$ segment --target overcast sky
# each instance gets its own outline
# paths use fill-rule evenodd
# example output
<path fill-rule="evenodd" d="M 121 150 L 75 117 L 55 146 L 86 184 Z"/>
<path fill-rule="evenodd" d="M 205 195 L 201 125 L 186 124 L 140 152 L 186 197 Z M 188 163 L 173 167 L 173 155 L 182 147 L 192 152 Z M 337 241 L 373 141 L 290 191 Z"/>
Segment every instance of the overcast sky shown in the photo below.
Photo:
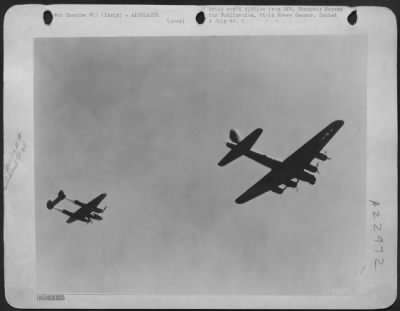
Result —
<path fill-rule="evenodd" d="M 37 39 L 35 45 L 35 191 L 38 288 L 44 292 L 60 292 L 164 294 L 330 294 L 332 289 L 357 287 L 358 277 L 364 265 L 366 112 L 366 37 L 358 36 L 270 36 L 266 37 L 99 38 Z M 338 119 L 345 120 L 344 126 L 325 148 L 332 160 L 321 163 L 316 185 L 300 183 L 298 191 L 287 189 L 282 196 L 272 193 L 267 193 L 243 205 L 234 204 L 234 200 L 270 170 L 244 157 L 222 168 L 216 165 L 228 151 L 225 145 L 230 128 L 237 128 L 243 137 L 260 126 L 264 131 L 254 147 L 257 151 L 282 160 L 331 122 Z M 66 225 L 67 216 L 46 208 L 46 200 L 55 198 L 61 188 L 69 198 L 87 202 L 105 191 L 108 195 L 101 206 L 108 205 L 103 221 L 88 225 L 80 221 Z M 58 207 L 73 211 L 78 207 L 65 200 Z"/>

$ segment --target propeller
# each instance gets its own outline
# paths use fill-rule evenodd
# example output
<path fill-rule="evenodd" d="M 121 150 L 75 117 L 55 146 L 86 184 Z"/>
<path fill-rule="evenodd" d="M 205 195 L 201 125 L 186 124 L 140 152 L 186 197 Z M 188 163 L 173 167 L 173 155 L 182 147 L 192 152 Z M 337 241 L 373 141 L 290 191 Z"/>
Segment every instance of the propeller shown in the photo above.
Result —
<path fill-rule="evenodd" d="M 103 213 L 107 208 L 108 206 L 105 206 L 103 209 Z"/>
<path fill-rule="evenodd" d="M 315 171 L 319 174 L 320 174 L 319 167 L 319 162 L 317 162 L 316 165 L 317 170 Z"/>
<path fill-rule="evenodd" d="M 299 180 L 298 178 L 296 184 L 295 190 L 296 188 L 296 192 L 298 192 L 298 188 Z"/>
<path fill-rule="evenodd" d="M 324 154 L 325 155 L 327 160 L 331 160 L 331 159 L 328 155 L 327 157 L 327 152 L 325 149 Z"/>
<path fill-rule="evenodd" d="M 292 187 L 296 189 L 296 191 L 298 191 L 298 187 L 299 179 L 296 179 L 298 180 L 294 183 L 296 183 L 295 187 Z M 285 191 L 288 187 L 286 184 L 282 190 Z M 284 192 L 280 193 L 281 194 Z"/>

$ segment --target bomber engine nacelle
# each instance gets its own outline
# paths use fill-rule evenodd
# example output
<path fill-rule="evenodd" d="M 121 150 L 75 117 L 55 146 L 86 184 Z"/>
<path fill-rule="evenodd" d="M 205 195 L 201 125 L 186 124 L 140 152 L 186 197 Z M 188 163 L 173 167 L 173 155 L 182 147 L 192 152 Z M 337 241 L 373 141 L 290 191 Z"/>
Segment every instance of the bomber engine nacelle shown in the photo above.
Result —
<path fill-rule="evenodd" d="M 303 171 L 301 175 L 299 177 L 301 180 L 309 183 L 313 185 L 316 181 L 316 177 L 313 175 Z"/>
<path fill-rule="evenodd" d="M 314 173 L 318 171 L 318 167 L 310 164 L 309 163 L 306 167 L 305 165 L 305 169 L 309 171 Z"/>
<path fill-rule="evenodd" d="M 322 153 L 318 153 L 316 156 L 317 159 L 324 161 L 328 160 L 329 158 L 326 154 Z"/>
<path fill-rule="evenodd" d="M 282 194 L 284 191 L 284 190 L 278 187 L 274 187 L 276 188 L 272 188 L 271 191 L 278 194 Z"/>
<path fill-rule="evenodd" d="M 290 180 L 285 183 L 285 184 L 287 187 L 296 188 L 297 186 L 297 182 L 293 181 L 294 180 Z"/>

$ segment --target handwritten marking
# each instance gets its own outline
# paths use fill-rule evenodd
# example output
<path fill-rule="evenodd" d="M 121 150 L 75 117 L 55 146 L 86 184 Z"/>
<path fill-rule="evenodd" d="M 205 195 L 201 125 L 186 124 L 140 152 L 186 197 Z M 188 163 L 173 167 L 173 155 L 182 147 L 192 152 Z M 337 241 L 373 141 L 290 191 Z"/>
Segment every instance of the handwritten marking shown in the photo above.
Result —
<path fill-rule="evenodd" d="M 5 191 L 8 187 L 12 178 L 14 175 L 17 168 L 19 164 L 22 159 L 22 155 L 26 152 L 27 146 L 25 142 L 22 137 L 22 135 L 19 131 L 17 138 L 14 143 L 14 147 L 10 156 L 7 162 L 5 163 L 4 168 L 4 189 Z"/>
<path fill-rule="evenodd" d="M 370 203 L 373 208 L 372 213 L 373 221 L 372 228 L 375 235 L 375 239 L 372 241 L 374 242 L 376 247 L 374 250 L 375 257 L 374 258 L 374 270 L 377 271 L 378 267 L 384 264 L 384 243 L 382 231 L 383 231 L 383 226 L 381 222 L 378 222 L 380 217 L 381 217 L 380 203 L 378 201 L 370 200 L 369 201 Z"/>
<path fill-rule="evenodd" d="M 381 205 L 380 204 L 379 202 L 371 200 L 369 200 L 374 207 Z"/>

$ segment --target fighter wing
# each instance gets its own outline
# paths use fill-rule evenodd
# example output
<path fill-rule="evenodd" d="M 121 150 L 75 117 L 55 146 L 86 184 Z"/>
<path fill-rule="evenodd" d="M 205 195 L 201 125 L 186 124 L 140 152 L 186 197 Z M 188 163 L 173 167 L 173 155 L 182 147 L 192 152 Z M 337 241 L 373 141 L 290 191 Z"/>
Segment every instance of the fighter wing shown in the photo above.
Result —
<path fill-rule="evenodd" d="M 69 216 L 69 217 L 66 222 L 69 223 L 71 223 L 79 219 L 79 218 L 76 217 L 77 213 L 77 212 L 73 212 L 63 209 L 65 210 L 61 210 L 57 208 L 54 208 L 57 210 L 68 216 Z M 79 208 L 78 212 L 79 210 L 80 210 Z"/>
<path fill-rule="evenodd" d="M 76 218 L 72 216 L 71 217 L 70 216 L 66 222 L 69 224 L 79 219 L 77 218 Z"/>
<path fill-rule="evenodd" d="M 283 191 L 282 189 L 278 187 L 280 184 L 278 178 L 276 178 L 274 169 L 260 180 L 241 195 L 235 200 L 236 203 L 241 204 L 253 199 L 258 196 L 266 192 L 271 190 L 278 193 L 282 193 Z"/>
<path fill-rule="evenodd" d="M 97 207 L 106 196 L 108 194 L 104 193 L 98 196 L 88 203 L 86 205 L 88 209 L 92 210 Z"/>
<path fill-rule="evenodd" d="M 305 144 L 296 151 L 289 156 L 285 161 L 284 159 L 284 164 L 288 164 L 290 166 L 304 169 L 306 165 L 310 164 L 311 161 L 315 158 L 327 157 L 319 152 L 324 148 L 324 147 L 343 125 L 344 123 L 341 119 L 333 122 L 316 135 Z"/>

